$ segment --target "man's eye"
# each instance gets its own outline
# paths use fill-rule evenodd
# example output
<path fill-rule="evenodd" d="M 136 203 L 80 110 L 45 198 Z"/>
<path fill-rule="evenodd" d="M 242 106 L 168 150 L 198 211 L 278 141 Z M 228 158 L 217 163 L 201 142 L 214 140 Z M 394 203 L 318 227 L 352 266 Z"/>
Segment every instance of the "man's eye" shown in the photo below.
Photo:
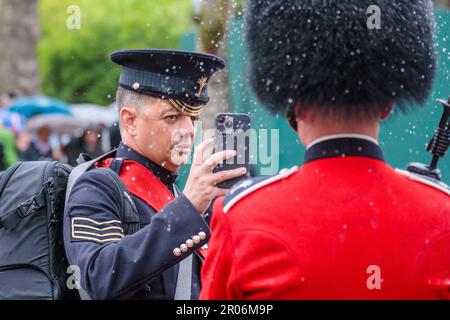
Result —
<path fill-rule="evenodd" d="M 165 119 L 171 122 L 173 122 L 177 120 L 178 116 L 176 115 L 168 115 L 170 116 L 166 116 Z"/>

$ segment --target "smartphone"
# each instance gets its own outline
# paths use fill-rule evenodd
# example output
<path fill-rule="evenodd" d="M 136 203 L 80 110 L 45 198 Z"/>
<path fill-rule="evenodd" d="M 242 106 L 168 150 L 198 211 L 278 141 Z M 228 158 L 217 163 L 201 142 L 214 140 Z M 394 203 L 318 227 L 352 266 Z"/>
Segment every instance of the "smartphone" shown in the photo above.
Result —
<path fill-rule="evenodd" d="M 247 173 L 243 176 L 224 181 L 217 185 L 220 188 L 230 189 L 235 184 L 250 177 L 250 169 L 249 165 L 250 161 L 250 134 L 251 122 L 250 118 L 247 114 L 235 113 L 219 113 L 215 119 L 215 140 L 214 153 L 226 150 L 235 150 L 237 153 L 236 157 L 228 159 L 217 165 L 213 171 L 214 173 L 244 167 L 247 169 Z"/>

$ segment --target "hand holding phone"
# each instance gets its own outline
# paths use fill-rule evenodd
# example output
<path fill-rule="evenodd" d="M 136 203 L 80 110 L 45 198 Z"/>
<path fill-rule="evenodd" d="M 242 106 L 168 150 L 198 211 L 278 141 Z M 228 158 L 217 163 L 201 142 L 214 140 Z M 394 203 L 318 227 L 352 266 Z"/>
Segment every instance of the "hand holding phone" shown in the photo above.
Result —
<path fill-rule="evenodd" d="M 228 189 L 240 181 L 249 177 L 250 175 L 249 161 L 250 155 L 249 149 L 250 143 L 250 138 L 249 136 L 251 125 L 250 117 L 246 114 L 232 113 L 221 113 L 216 116 L 215 126 L 216 124 L 215 142 L 214 153 L 226 150 L 234 150 L 237 156 L 223 161 L 217 165 L 213 172 L 215 173 L 245 167 L 248 173 L 245 175 L 221 182 L 217 186 L 220 188 Z"/>
<path fill-rule="evenodd" d="M 226 150 L 215 153 L 207 157 L 204 157 L 204 151 L 208 149 L 214 145 L 214 139 L 212 138 L 201 143 L 197 148 L 195 152 L 192 166 L 183 193 L 186 197 L 198 211 L 202 215 L 210 205 L 212 200 L 218 197 L 226 195 L 229 189 L 224 189 L 217 187 L 221 182 L 245 175 L 247 169 L 241 168 L 214 173 L 213 174 L 213 169 L 224 160 L 235 157 L 237 153 L 233 150 Z"/>

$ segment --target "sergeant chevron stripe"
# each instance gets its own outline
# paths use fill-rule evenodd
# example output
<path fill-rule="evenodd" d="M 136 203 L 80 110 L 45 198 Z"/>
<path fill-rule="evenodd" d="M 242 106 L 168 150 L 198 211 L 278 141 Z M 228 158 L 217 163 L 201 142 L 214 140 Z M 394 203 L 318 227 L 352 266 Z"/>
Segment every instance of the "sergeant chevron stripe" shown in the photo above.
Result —
<path fill-rule="evenodd" d="M 74 239 L 78 239 L 92 241 L 100 243 L 106 243 L 116 241 L 120 241 L 124 237 L 124 233 L 121 222 L 118 220 L 112 220 L 101 222 L 89 218 L 81 217 L 73 217 L 71 221 L 72 237 Z"/>

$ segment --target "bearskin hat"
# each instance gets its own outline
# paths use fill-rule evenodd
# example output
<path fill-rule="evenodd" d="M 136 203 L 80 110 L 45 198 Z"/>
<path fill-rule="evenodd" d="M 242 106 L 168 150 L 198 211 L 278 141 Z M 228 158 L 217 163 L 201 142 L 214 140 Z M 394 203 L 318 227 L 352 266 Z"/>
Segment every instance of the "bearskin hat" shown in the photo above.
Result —
<path fill-rule="evenodd" d="M 430 92 L 434 78 L 436 62 L 434 43 L 435 25 L 432 0 L 248 0 L 246 14 L 246 42 L 249 52 L 250 83 L 260 101 L 272 111 L 277 112 L 300 101 L 302 105 L 314 107 L 322 111 L 338 110 L 349 116 L 356 114 L 375 114 L 385 109 L 388 104 L 393 102 L 403 110 L 410 106 L 423 104 Z"/>

